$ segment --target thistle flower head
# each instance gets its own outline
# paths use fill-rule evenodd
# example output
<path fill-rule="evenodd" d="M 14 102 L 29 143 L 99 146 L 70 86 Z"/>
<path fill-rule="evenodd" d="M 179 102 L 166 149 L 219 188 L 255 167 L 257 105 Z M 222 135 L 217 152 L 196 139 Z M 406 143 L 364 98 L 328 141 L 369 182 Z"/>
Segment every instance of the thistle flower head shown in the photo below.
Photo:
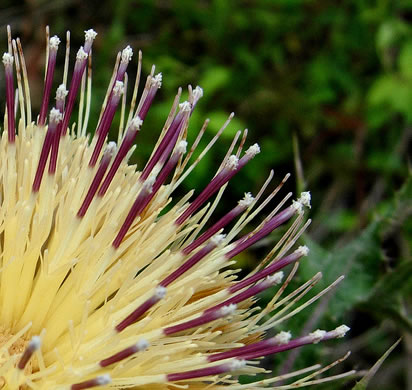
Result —
<path fill-rule="evenodd" d="M 79 49 L 70 79 L 54 80 L 59 37 L 51 38 L 42 104 L 36 122 L 32 121 L 30 97 L 21 45 L 9 36 L 9 47 L 14 53 L 4 53 L 6 96 L 4 130 L 0 143 L 0 236 L 0 389 L 66 389 L 79 390 L 97 387 L 123 389 L 170 389 L 176 387 L 191 389 L 256 389 L 274 384 L 283 378 L 273 377 L 244 386 L 236 379 L 239 374 L 256 374 L 265 371 L 256 365 L 255 359 L 305 345 L 343 336 L 349 328 L 342 326 L 331 332 L 318 330 L 306 336 L 294 339 L 284 328 L 287 320 L 308 305 L 303 298 L 322 277 L 318 273 L 300 288 L 299 300 L 293 293 L 280 298 L 297 269 L 299 261 L 309 250 L 305 247 L 293 248 L 310 221 L 305 222 L 304 208 L 311 206 L 308 192 L 288 205 L 289 195 L 270 209 L 271 201 L 286 179 L 266 196 L 273 173 L 254 197 L 249 193 L 218 220 L 215 209 L 229 181 L 261 151 L 257 143 L 243 151 L 244 138 L 239 144 L 236 136 L 218 170 L 203 189 L 175 199 L 176 190 L 217 140 L 228 124 L 233 114 L 195 160 L 191 158 L 207 126 L 208 120 L 189 149 L 186 138 L 191 114 L 203 93 L 201 87 L 190 88 L 188 101 L 179 104 L 180 90 L 149 160 L 143 166 L 130 166 L 128 161 L 162 81 L 162 74 L 149 74 L 141 97 L 127 104 L 124 91 L 127 87 L 126 71 L 133 53 L 129 45 L 119 54 L 94 135 L 89 137 L 88 117 L 90 112 L 91 47 L 96 36 L 94 30 L 86 30 L 84 46 Z M 258 267 L 246 277 L 240 278 L 231 266 L 239 254 L 284 224 L 290 224 L 281 240 Z M 297 379 L 305 370 L 289 374 L 295 388 L 318 382 L 316 376 L 326 370 L 312 367 L 313 373 Z M 275 298 L 260 312 L 251 309 L 259 293 L 273 288 Z M 121 116 L 117 142 L 107 140 L 115 113 Z M 48 107 L 54 84 L 59 84 L 54 108 Z M 16 80 L 18 94 L 23 100 L 16 110 L 14 102 Z M 255 221 L 265 207 L 269 210 L 261 223 Z M 264 335 L 272 328 L 281 333 L 271 338 Z M 340 279 L 315 297 L 320 297 L 338 283 Z M 77 120 L 72 117 L 76 106 L 79 112 Z M 141 71 L 140 53 L 137 73 Z M 133 95 L 137 95 L 138 79 Z"/>

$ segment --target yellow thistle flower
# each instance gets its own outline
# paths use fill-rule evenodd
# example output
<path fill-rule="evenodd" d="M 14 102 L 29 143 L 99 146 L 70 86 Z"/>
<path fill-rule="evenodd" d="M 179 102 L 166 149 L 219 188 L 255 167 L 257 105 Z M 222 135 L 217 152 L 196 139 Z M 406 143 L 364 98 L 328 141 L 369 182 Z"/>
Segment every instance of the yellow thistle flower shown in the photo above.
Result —
<path fill-rule="evenodd" d="M 249 192 L 236 206 L 214 224 L 212 214 L 230 179 L 260 151 L 256 144 L 243 151 L 246 133 L 236 135 L 217 172 L 200 194 L 189 193 L 181 199 L 173 199 L 173 193 L 216 141 L 233 115 L 192 163 L 191 158 L 207 126 L 207 120 L 186 156 L 186 135 L 191 114 L 202 95 L 201 87 L 189 88 L 189 100 L 179 104 L 179 91 L 150 159 L 142 171 L 127 163 L 135 141 L 162 81 L 152 68 L 139 101 L 137 93 L 141 70 L 141 53 L 128 117 L 126 111 L 127 67 L 133 53 L 129 46 L 119 53 L 94 137 L 87 136 L 91 91 L 91 49 L 96 32 L 87 30 L 84 45 L 78 50 L 69 87 L 66 91 L 69 65 L 69 33 L 67 39 L 63 82 L 57 89 L 55 107 L 49 110 L 59 38 L 48 38 L 45 83 L 41 109 L 36 121 L 32 121 L 30 93 L 21 42 L 13 39 L 8 27 L 8 52 L 3 55 L 6 87 L 6 109 L 0 159 L 0 246 L 0 389 L 64 389 L 81 390 L 95 387 L 125 389 L 218 389 L 297 388 L 335 378 L 315 378 L 337 362 L 323 368 L 317 365 L 279 377 L 272 377 L 247 385 L 240 384 L 237 375 L 266 372 L 256 364 L 255 359 L 307 344 L 343 336 L 348 329 L 343 325 L 330 332 L 318 330 L 306 336 L 292 339 L 290 333 L 282 330 L 283 323 L 329 290 L 333 285 L 306 302 L 300 302 L 320 278 L 320 273 L 284 297 L 284 291 L 297 270 L 299 259 L 307 254 L 307 247 L 292 248 L 308 224 L 303 217 L 303 208 L 310 205 L 310 194 L 305 193 L 285 207 L 290 195 L 286 196 L 252 232 L 242 235 L 245 228 L 278 192 L 283 182 L 264 199 L 263 194 L 272 180 L 272 173 L 254 198 Z M 284 236 L 256 269 L 241 280 L 232 267 L 235 256 L 289 220 L 293 221 Z M 260 311 L 252 307 L 258 293 L 274 285 L 280 286 L 270 303 Z M 107 135 L 119 104 L 121 109 L 121 124 L 117 143 L 107 142 Z M 78 94 L 80 98 L 78 125 L 69 125 Z M 294 265 L 284 282 L 281 269 L 290 264 Z M 280 331 L 275 337 L 263 338 L 268 329 Z M 276 386 L 276 382 L 290 378 L 292 384 Z"/>

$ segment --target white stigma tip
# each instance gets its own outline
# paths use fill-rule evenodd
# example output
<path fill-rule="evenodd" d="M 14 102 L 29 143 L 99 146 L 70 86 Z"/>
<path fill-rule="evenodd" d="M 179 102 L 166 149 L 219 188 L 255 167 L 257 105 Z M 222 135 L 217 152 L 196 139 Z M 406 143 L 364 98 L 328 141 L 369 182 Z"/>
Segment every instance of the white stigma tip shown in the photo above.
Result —
<path fill-rule="evenodd" d="M 113 91 L 114 95 L 118 96 L 118 97 L 122 95 L 124 91 L 124 84 L 123 82 L 118 80 L 119 81 L 116 81 L 114 88 L 113 86 Z"/>
<path fill-rule="evenodd" d="M 162 73 L 159 73 L 153 77 L 151 82 L 152 84 L 152 86 L 157 86 L 155 87 L 160 88 L 162 84 Z"/>
<path fill-rule="evenodd" d="M 61 42 L 59 38 L 55 35 L 56 36 L 51 37 L 49 41 L 49 45 L 51 49 L 53 49 L 57 50 L 60 43 Z"/>
<path fill-rule="evenodd" d="M 126 48 L 122 50 L 121 58 L 121 62 L 124 63 L 128 63 L 131 59 L 133 55 L 133 51 L 131 47 L 129 46 L 126 47 Z"/>
<path fill-rule="evenodd" d="M 302 255 L 303 256 L 307 256 L 309 253 L 309 248 L 306 246 L 299 246 L 297 250 L 295 251 L 298 253 Z"/>
<path fill-rule="evenodd" d="M 310 192 L 308 191 L 306 192 L 302 192 L 300 198 L 299 197 L 298 202 L 302 203 L 305 206 L 309 208 L 311 208 L 311 203 L 310 205 L 311 197 Z"/>
<path fill-rule="evenodd" d="M 57 87 L 56 96 L 56 100 L 64 100 L 68 93 L 68 89 L 67 91 L 65 84 L 60 84 L 58 88 Z"/>
<path fill-rule="evenodd" d="M 4 65 L 7 66 L 11 66 L 13 64 L 14 58 L 12 55 L 6 52 L 6 53 L 3 54 L 2 60 Z"/>
<path fill-rule="evenodd" d="M 165 287 L 161 286 L 157 286 L 155 290 L 154 296 L 159 300 L 164 298 L 166 294 L 167 290 Z"/>
<path fill-rule="evenodd" d="M 229 363 L 230 365 L 230 371 L 236 371 L 241 369 L 246 366 L 246 362 L 245 360 L 241 360 L 237 359 Z"/>
<path fill-rule="evenodd" d="M 320 342 L 325 336 L 327 332 L 319 329 L 309 334 L 310 338 L 311 338 L 313 343 L 316 344 Z"/>
<path fill-rule="evenodd" d="M 179 105 L 180 110 L 183 112 L 187 112 L 191 111 L 191 104 L 187 101 L 184 102 L 180 104 Z"/>
<path fill-rule="evenodd" d="M 145 339 L 140 339 L 136 344 L 137 351 L 142 351 L 146 350 L 149 346 L 149 342 Z"/>
<path fill-rule="evenodd" d="M 193 94 L 194 101 L 198 101 L 203 95 L 203 89 L 199 86 L 195 86 L 197 87 L 193 90 L 192 94 Z"/>
<path fill-rule="evenodd" d="M 345 336 L 346 334 L 350 329 L 349 327 L 345 325 L 342 325 L 338 327 L 333 331 L 336 333 L 336 337 L 339 338 L 341 338 Z"/>
<path fill-rule="evenodd" d="M 77 60 L 82 61 L 86 60 L 88 56 L 88 54 L 84 51 L 83 47 L 80 47 L 77 53 L 76 58 Z"/>
<path fill-rule="evenodd" d="M 106 374 L 96 377 L 96 384 L 99 385 L 104 385 L 108 384 L 112 382 L 112 379 L 110 375 L 109 374 Z"/>
<path fill-rule="evenodd" d="M 222 317 L 234 314 L 237 308 L 237 305 L 235 304 L 230 304 L 225 306 L 224 306 L 219 309 L 219 313 Z"/>
<path fill-rule="evenodd" d="M 245 192 L 244 198 L 238 202 L 239 206 L 246 208 L 249 207 L 254 200 L 254 198 L 251 194 L 250 192 L 246 193 Z"/>
<path fill-rule="evenodd" d="M 88 41 L 92 41 L 96 38 L 97 34 L 97 32 L 92 29 L 90 29 L 85 31 L 85 40 Z"/>
<path fill-rule="evenodd" d="M 143 122 L 139 116 L 137 116 L 131 120 L 130 125 L 129 127 L 134 130 L 139 130 L 141 127 L 143 123 Z"/>
<path fill-rule="evenodd" d="M 179 154 L 183 154 L 186 153 L 187 146 L 187 142 L 185 140 L 181 140 L 178 144 L 176 150 Z"/>
<path fill-rule="evenodd" d="M 50 112 L 49 117 L 50 122 L 53 122 L 57 124 L 60 123 L 63 118 L 63 116 L 61 112 L 57 109 L 56 108 L 52 108 Z"/>
<path fill-rule="evenodd" d="M 211 243 L 216 246 L 220 245 L 222 243 L 226 236 L 225 234 L 215 234 L 210 240 Z"/>
<path fill-rule="evenodd" d="M 284 275 L 283 271 L 280 271 L 270 276 L 267 277 L 268 282 L 272 285 L 275 284 L 279 284 L 282 282 Z"/>
<path fill-rule="evenodd" d="M 245 153 L 250 156 L 253 157 L 258 154 L 260 153 L 260 148 L 258 144 L 256 143 L 248 148 L 248 149 Z"/>
<path fill-rule="evenodd" d="M 231 170 L 235 170 L 238 166 L 239 159 L 234 155 L 232 155 L 228 158 L 226 166 Z"/>
<path fill-rule="evenodd" d="M 287 331 L 281 331 L 281 332 L 277 334 L 274 338 L 274 341 L 279 345 L 283 345 L 288 343 L 292 337 L 291 332 Z"/>
<path fill-rule="evenodd" d="M 38 350 L 41 346 L 41 338 L 38 336 L 33 336 L 30 341 L 28 347 L 30 350 L 34 351 Z"/>

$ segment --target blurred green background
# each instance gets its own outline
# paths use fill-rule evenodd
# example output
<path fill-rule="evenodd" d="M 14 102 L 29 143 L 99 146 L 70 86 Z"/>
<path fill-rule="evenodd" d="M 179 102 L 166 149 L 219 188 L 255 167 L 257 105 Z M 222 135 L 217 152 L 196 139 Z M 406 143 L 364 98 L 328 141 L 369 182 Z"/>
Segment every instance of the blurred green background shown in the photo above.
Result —
<path fill-rule="evenodd" d="M 349 0 L 345 1 L 275 0 L 154 1 L 104 0 L 34 0 L 20 1 L 2 0 L 0 8 L 0 27 L 3 32 L 2 49 L 6 50 L 6 25 L 10 24 L 14 34 L 22 39 L 31 85 L 34 110 L 39 108 L 42 90 L 46 25 L 64 41 L 66 28 L 72 30 L 72 55 L 83 41 L 83 30 L 93 27 L 99 34 L 93 49 L 93 97 L 90 129 L 94 129 L 117 51 L 128 44 L 143 51 L 144 78 L 154 63 L 163 74 L 163 85 L 141 133 L 135 160 L 140 167 L 145 162 L 164 122 L 177 88 L 189 84 L 202 86 L 205 93 L 191 120 L 191 141 L 205 118 L 212 119 L 206 134 L 206 140 L 214 135 L 231 111 L 236 111 L 236 117 L 218 144 L 186 182 L 186 189 L 201 186 L 208 182 L 236 130 L 249 128 L 248 145 L 258 141 L 263 151 L 228 188 L 218 213 L 232 207 L 245 191 L 256 193 L 272 167 L 278 182 L 288 171 L 293 174 L 284 191 L 311 190 L 313 197 L 312 224 L 304 240 L 311 249 L 309 257 L 302 262 L 296 282 L 308 279 L 319 270 L 324 274 L 323 288 L 341 274 L 347 275 L 340 287 L 286 325 L 295 336 L 319 327 L 332 328 L 343 322 L 353 329 L 345 340 L 283 354 L 267 361 L 267 366 L 279 373 L 319 362 L 331 362 L 351 349 L 352 356 L 335 370 L 335 374 L 351 368 L 359 369 L 359 375 L 351 380 L 321 386 L 322 389 L 351 388 L 393 343 L 398 337 L 403 336 L 402 342 L 392 353 L 369 384 L 369 389 L 390 390 L 412 389 L 412 317 L 411 312 L 412 280 L 411 236 L 412 190 L 409 161 L 412 130 L 412 3 L 408 0 Z M 241 267 L 252 267 L 277 239 L 277 232 L 259 248 L 239 258 Z M 261 299 L 270 299 L 270 292 Z M 5 93 L 2 81 L 0 92 Z"/>

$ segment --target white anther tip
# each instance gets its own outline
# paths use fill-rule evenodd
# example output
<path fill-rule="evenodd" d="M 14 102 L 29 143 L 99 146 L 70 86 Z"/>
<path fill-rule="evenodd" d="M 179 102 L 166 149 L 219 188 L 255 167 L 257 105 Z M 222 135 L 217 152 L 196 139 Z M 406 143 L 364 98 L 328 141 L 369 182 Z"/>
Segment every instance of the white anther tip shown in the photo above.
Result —
<path fill-rule="evenodd" d="M 302 255 L 303 256 L 307 256 L 309 253 L 309 248 L 305 245 L 303 246 L 299 246 L 297 250 L 296 251 L 297 253 Z"/>
<path fill-rule="evenodd" d="M 292 336 L 290 331 L 281 331 L 281 332 L 277 334 L 274 338 L 274 341 L 278 344 L 280 345 L 287 344 L 290 340 Z"/>
<path fill-rule="evenodd" d="M 117 96 L 121 96 L 123 94 L 124 90 L 124 84 L 123 82 L 118 80 L 117 82 L 116 80 L 115 86 L 113 88 L 113 93 Z"/>
<path fill-rule="evenodd" d="M 230 365 L 230 371 L 236 371 L 241 369 L 246 366 L 246 362 L 245 360 L 241 360 L 237 359 L 229 363 Z"/>
<path fill-rule="evenodd" d="M 63 116 L 61 112 L 57 109 L 56 108 L 52 108 L 50 112 L 49 117 L 50 122 L 59 123 L 60 123 L 63 118 Z"/>
<path fill-rule="evenodd" d="M 49 41 L 49 45 L 51 49 L 57 49 L 60 43 L 61 42 L 59 38 L 55 35 L 56 36 L 51 37 Z"/>
<path fill-rule="evenodd" d="M 282 282 L 284 275 L 283 271 L 280 271 L 272 275 L 267 277 L 268 282 L 272 285 L 275 284 L 279 284 Z"/>
<path fill-rule="evenodd" d="M 128 45 L 127 47 L 122 50 L 121 59 L 122 62 L 124 63 L 128 63 L 131 59 L 133 55 L 133 51 L 131 47 Z"/>
<path fill-rule="evenodd" d="M 116 142 L 112 141 L 110 141 L 107 146 L 106 149 L 106 151 L 112 155 L 116 152 L 117 148 L 117 146 Z"/>
<path fill-rule="evenodd" d="M 28 347 L 33 351 L 34 351 L 38 350 L 41 346 L 41 340 L 40 336 L 33 336 L 30 341 Z"/>
<path fill-rule="evenodd" d="M 2 59 L 3 63 L 5 66 L 9 66 L 13 64 L 14 58 L 10 53 L 6 52 L 5 54 L 4 52 Z"/>
<path fill-rule="evenodd" d="M 252 157 L 260 153 L 260 148 L 258 144 L 257 143 L 249 147 L 247 151 L 246 150 L 246 155 L 250 155 Z"/>
<path fill-rule="evenodd" d="M 183 154 L 186 153 L 187 145 L 188 145 L 187 141 L 183 140 L 182 140 L 178 143 L 177 147 L 177 151 L 179 154 Z"/>
<path fill-rule="evenodd" d="M 231 170 L 235 170 L 238 166 L 239 159 L 234 155 L 232 155 L 228 158 L 226 166 Z"/>
<path fill-rule="evenodd" d="M 160 88 L 162 84 L 162 73 L 159 73 L 155 75 L 152 79 L 152 85 L 158 87 L 156 88 Z"/>
<path fill-rule="evenodd" d="M 220 308 L 220 315 L 222 316 L 226 316 L 234 314 L 237 308 L 237 305 L 235 304 L 231 304 L 224 306 Z"/>
<path fill-rule="evenodd" d="M 186 101 L 180 104 L 179 105 L 180 110 L 183 112 L 187 112 L 191 111 L 191 106 L 190 102 Z"/>
<path fill-rule="evenodd" d="M 302 203 L 305 206 L 309 208 L 311 208 L 311 204 L 310 203 L 311 199 L 311 195 L 309 191 L 305 192 L 302 192 L 299 199 L 298 198 L 298 202 Z"/>
<path fill-rule="evenodd" d="M 103 374 L 105 375 L 98 376 L 96 379 L 96 384 L 99 385 L 104 385 L 108 384 L 112 382 L 112 379 L 110 375 L 108 374 Z"/>
<path fill-rule="evenodd" d="M 145 339 L 140 339 L 136 344 L 137 351 L 142 351 L 146 350 L 149 346 L 149 342 Z"/>
<path fill-rule="evenodd" d="M 87 59 L 88 55 L 84 50 L 83 47 L 80 47 L 77 53 L 76 58 L 77 60 L 82 61 Z"/>
<path fill-rule="evenodd" d="M 138 116 L 137 116 L 131 120 L 130 127 L 131 128 L 135 130 L 139 130 L 141 127 L 143 123 L 142 119 Z"/>
<path fill-rule="evenodd" d="M 226 236 L 225 234 L 215 234 L 210 240 L 211 243 L 216 246 L 220 245 L 224 240 Z"/>
<path fill-rule="evenodd" d="M 167 289 L 165 287 L 161 286 L 157 286 L 155 290 L 155 294 L 154 294 L 157 299 L 163 299 L 165 296 L 167 292 Z"/>
<path fill-rule="evenodd" d="M 311 338 L 313 343 L 316 344 L 320 342 L 325 336 L 327 332 L 319 329 L 315 331 L 309 334 L 309 335 Z"/>
<path fill-rule="evenodd" d="M 335 329 L 336 335 L 337 338 L 341 338 L 345 336 L 346 334 L 350 329 L 349 327 L 343 324 Z"/>
<path fill-rule="evenodd" d="M 196 102 L 198 100 L 203 96 L 203 90 L 200 86 L 196 86 L 196 88 L 194 89 L 192 93 L 193 93 L 193 96 Z"/>
<path fill-rule="evenodd" d="M 85 31 L 85 40 L 87 41 L 91 41 L 89 40 L 93 41 L 96 38 L 97 34 L 97 32 L 95 30 L 91 29 Z"/>
<path fill-rule="evenodd" d="M 244 198 L 238 202 L 239 206 L 247 208 L 245 207 L 247 207 L 251 205 L 254 200 L 254 198 L 251 194 L 250 192 L 246 193 L 245 192 Z"/>
<path fill-rule="evenodd" d="M 297 201 L 293 200 L 291 207 L 299 214 L 303 214 L 303 205 L 299 200 Z"/>
<path fill-rule="evenodd" d="M 64 100 L 68 93 L 68 89 L 67 91 L 65 84 L 60 84 L 56 91 L 56 100 Z"/>

